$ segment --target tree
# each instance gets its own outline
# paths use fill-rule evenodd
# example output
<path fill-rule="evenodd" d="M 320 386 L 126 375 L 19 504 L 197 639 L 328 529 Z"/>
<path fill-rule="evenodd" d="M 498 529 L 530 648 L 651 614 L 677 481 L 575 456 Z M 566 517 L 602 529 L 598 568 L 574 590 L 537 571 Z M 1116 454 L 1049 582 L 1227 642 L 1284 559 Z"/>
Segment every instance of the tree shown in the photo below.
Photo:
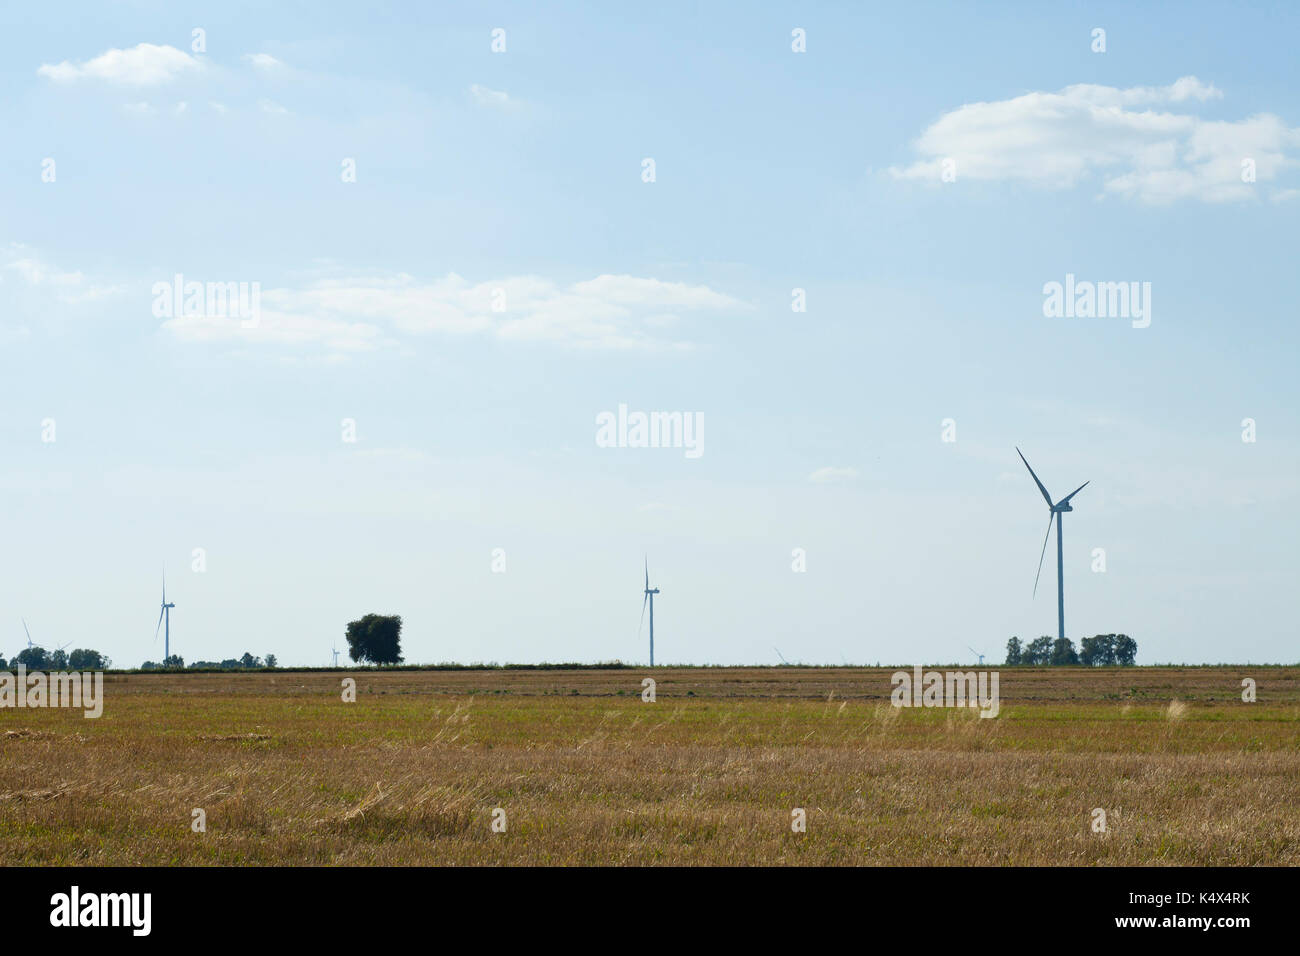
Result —
<path fill-rule="evenodd" d="M 1117 634 L 1114 639 L 1114 648 L 1115 662 L 1120 666 L 1134 666 L 1137 650 L 1137 642 L 1125 634 Z"/>
<path fill-rule="evenodd" d="M 15 667 L 20 663 L 28 670 L 47 670 L 49 666 L 49 657 L 44 648 L 37 646 L 22 649 L 15 657 L 12 663 Z"/>
<path fill-rule="evenodd" d="M 276 656 L 272 654 L 268 654 L 265 658 L 265 666 L 268 668 L 273 669 L 277 667 L 277 660 Z"/>
<path fill-rule="evenodd" d="M 68 656 L 68 666 L 74 670 L 104 670 L 109 668 L 111 662 L 108 658 L 102 655 L 98 651 L 90 649 L 74 649 Z"/>
<path fill-rule="evenodd" d="M 1090 638 L 1081 639 L 1080 662 L 1085 666 L 1111 666 L 1115 663 L 1114 650 L 1114 641 L 1115 635 L 1097 635 Z"/>
<path fill-rule="evenodd" d="M 1029 643 L 1023 652 L 1021 662 L 1028 665 L 1043 665 L 1048 664 L 1051 658 L 1054 640 L 1048 636 L 1043 636 Z"/>
<path fill-rule="evenodd" d="M 162 667 L 165 669 L 174 669 L 179 670 L 185 667 L 183 658 L 179 655 L 170 655 L 164 661 Z"/>
<path fill-rule="evenodd" d="M 401 662 L 400 634 L 402 623 L 401 615 L 380 615 L 372 613 L 348 624 L 345 635 L 351 659 L 357 663 L 396 664 Z"/>
<path fill-rule="evenodd" d="M 67 668 L 68 660 L 68 656 L 64 650 L 56 649 L 50 656 L 49 662 L 51 670 L 62 671 Z"/>
<path fill-rule="evenodd" d="M 1072 641 L 1068 638 L 1061 637 L 1055 640 L 1052 645 L 1050 664 L 1054 666 L 1072 666 L 1079 664 L 1079 659 Z"/>
<path fill-rule="evenodd" d="M 248 652 L 245 652 L 240 659 L 239 664 L 242 668 L 251 669 L 259 668 L 261 665 L 261 660 L 255 657 Z"/>
<path fill-rule="evenodd" d="M 1022 653 L 1021 644 L 1017 636 L 1013 636 L 1007 643 L 1005 664 L 1008 666 L 1019 665 L 1022 661 Z"/>

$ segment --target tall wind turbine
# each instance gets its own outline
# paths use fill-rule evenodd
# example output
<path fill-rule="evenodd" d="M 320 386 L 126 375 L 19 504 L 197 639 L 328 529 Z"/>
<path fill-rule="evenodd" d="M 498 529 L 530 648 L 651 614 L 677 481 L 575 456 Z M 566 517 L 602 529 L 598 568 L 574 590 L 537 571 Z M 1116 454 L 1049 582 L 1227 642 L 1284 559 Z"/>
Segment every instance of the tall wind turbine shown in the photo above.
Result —
<path fill-rule="evenodd" d="M 1090 482 L 1086 482 L 1059 502 L 1053 504 L 1049 493 L 1017 447 L 1017 451 L 1049 507 L 1049 521 L 1034 586 L 1035 596 L 1048 539 L 1051 535 L 1053 516 L 1055 520 L 1057 533 L 1058 578 L 1058 638 L 1065 638 L 1063 588 L 1063 557 L 1061 519 L 1062 514 L 1074 510 L 1068 502 Z"/>
<path fill-rule="evenodd" d="M 164 655 L 164 666 L 170 657 L 169 648 L 169 611 L 176 605 L 173 603 L 168 603 L 165 594 L 165 573 L 164 571 L 162 589 L 162 600 L 159 620 L 155 633 L 155 642 L 158 634 L 158 629 L 163 626 L 165 619 L 166 625 L 164 633 L 165 646 Z"/>
<path fill-rule="evenodd" d="M 650 628 L 649 632 L 650 666 L 654 667 L 654 637 L 653 626 L 654 622 L 653 607 L 654 595 L 659 594 L 659 589 L 650 587 L 648 572 L 648 557 L 647 555 L 645 569 L 645 583 L 642 620 L 644 624 L 646 607 L 648 603 Z"/>

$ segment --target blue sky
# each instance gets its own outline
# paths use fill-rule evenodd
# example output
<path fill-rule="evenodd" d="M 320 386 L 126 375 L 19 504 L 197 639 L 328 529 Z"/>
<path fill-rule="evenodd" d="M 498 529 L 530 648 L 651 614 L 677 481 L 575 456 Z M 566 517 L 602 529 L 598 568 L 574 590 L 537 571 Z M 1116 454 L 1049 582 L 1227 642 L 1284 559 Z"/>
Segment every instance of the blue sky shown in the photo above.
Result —
<path fill-rule="evenodd" d="M 153 658 L 160 572 L 167 566 L 174 649 L 188 660 L 273 653 L 284 663 L 324 664 L 348 620 L 370 611 L 402 613 L 409 661 L 645 660 L 640 587 L 647 552 L 656 586 L 656 659 L 692 663 L 810 662 L 957 661 L 1055 630 L 1054 567 L 1030 596 L 1047 510 L 1014 451 L 1018 444 L 1056 497 L 1090 479 L 1065 522 L 1066 620 L 1072 638 L 1120 630 L 1138 639 L 1140 663 L 1296 660 L 1297 494 L 1295 233 L 1300 205 L 1300 84 L 1294 52 L 1300 13 L 1285 6 L 919 5 L 444 5 L 63 4 L 0 11 L 0 440 L 4 447 L 0 651 L 19 648 L 24 616 L 41 644 L 100 647 L 122 665 Z M 595 417 L 620 405 L 701 416 L 704 450 L 597 447 Z M 1045 317 L 1043 287 L 1070 274 L 1087 281 L 1151 283 L 1151 320 Z M 155 315 L 153 287 L 177 274 L 196 281 L 259 283 L 260 319 Z"/>

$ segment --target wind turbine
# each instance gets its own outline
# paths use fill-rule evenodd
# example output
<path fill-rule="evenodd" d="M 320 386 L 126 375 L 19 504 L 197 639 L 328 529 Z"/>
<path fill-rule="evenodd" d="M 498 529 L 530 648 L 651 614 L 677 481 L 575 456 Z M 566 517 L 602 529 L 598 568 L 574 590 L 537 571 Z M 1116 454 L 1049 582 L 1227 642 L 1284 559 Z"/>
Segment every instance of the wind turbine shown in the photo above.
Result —
<path fill-rule="evenodd" d="M 983 666 L 985 654 L 979 652 L 968 644 L 968 649 L 977 654 L 979 661 L 979 666 Z"/>
<path fill-rule="evenodd" d="M 334 644 L 332 643 L 333 666 L 336 668 L 338 667 L 338 660 L 339 652 Z"/>
<path fill-rule="evenodd" d="M 1065 638 L 1063 586 L 1063 557 L 1061 519 L 1062 514 L 1074 510 L 1068 502 L 1091 482 L 1086 482 L 1057 503 L 1053 504 L 1049 493 L 1017 447 L 1017 452 L 1029 471 L 1049 508 L 1049 522 L 1042 550 L 1033 592 L 1035 596 L 1048 539 L 1051 534 L 1052 522 L 1054 516 L 1057 533 L 1058 581 L 1058 638 Z"/>
<path fill-rule="evenodd" d="M 659 589 L 650 587 L 648 572 L 648 557 L 647 555 L 645 569 L 645 584 L 643 605 L 642 622 L 644 623 L 647 603 L 649 607 L 650 632 L 649 630 L 650 666 L 654 666 L 653 600 L 654 596 L 659 593 Z"/>
<path fill-rule="evenodd" d="M 783 665 L 790 666 L 788 661 L 782 656 L 778 647 L 777 649 L 774 644 L 774 650 L 776 651 L 778 658 L 782 661 Z"/>
<path fill-rule="evenodd" d="M 27 645 L 28 649 L 29 649 L 35 646 L 30 636 L 30 632 L 24 618 L 22 620 L 27 639 Z"/>
<path fill-rule="evenodd" d="M 163 575 L 162 596 L 162 601 L 159 620 L 155 633 L 155 643 L 157 638 L 159 628 L 163 626 L 164 620 L 166 621 L 166 628 L 164 632 L 165 647 L 164 654 L 164 666 L 170 657 L 169 648 L 169 611 L 176 605 L 173 603 L 168 603 L 165 594 L 165 571 Z"/>

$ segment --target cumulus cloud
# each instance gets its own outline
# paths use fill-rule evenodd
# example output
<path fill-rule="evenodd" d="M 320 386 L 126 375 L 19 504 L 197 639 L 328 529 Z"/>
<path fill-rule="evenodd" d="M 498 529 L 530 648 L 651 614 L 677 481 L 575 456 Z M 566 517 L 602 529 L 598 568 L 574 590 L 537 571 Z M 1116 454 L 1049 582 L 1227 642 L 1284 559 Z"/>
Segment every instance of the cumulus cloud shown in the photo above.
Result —
<path fill-rule="evenodd" d="M 243 59 L 254 67 L 261 70 L 268 71 L 283 67 L 283 63 L 271 55 L 263 53 L 252 53 L 248 54 L 244 54 Z"/>
<path fill-rule="evenodd" d="M 896 179 L 940 182 L 947 160 L 953 163 L 957 179 L 1021 181 L 1048 188 L 1070 188 L 1085 182 L 1099 181 L 1102 193 L 1150 203 L 1165 203 L 1187 198 L 1215 202 L 1240 200 L 1257 196 L 1258 183 L 1269 183 L 1297 165 L 1300 132 L 1268 113 L 1233 121 L 1205 120 L 1192 113 L 1157 109 L 1163 106 L 1190 107 L 1223 97 L 1220 90 L 1193 77 L 1185 77 L 1168 86 L 1121 88 L 1087 84 L 1073 85 L 1057 93 L 1033 92 L 1008 100 L 968 104 L 940 116 L 916 141 L 917 162 L 889 170 Z M 1243 181 L 1243 170 L 1249 161 L 1255 182 Z"/>
<path fill-rule="evenodd" d="M 122 293 L 125 288 L 121 285 L 94 280 L 79 271 L 62 270 L 40 259 L 27 247 L 12 243 L 2 254 L 3 264 L 0 268 L 0 275 L 12 275 L 28 286 L 52 293 L 61 302 L 72 304 L 98 301 Z"/>
<path fill-rule="evenodd" d="M 518 105 L 519 101 L 512 99 L 506 92 L 494 90 L 474 83 L 470 88 L 470 93 L 476 105 L 500 109 L 512 109 Z"/>
<path fill-rule="evenodd" d="M 117 85 L 132 86 L 152 86 L 166 83 L 184 74 L 201 70 L 201 64 L 198 59 L 172 46 L 141 43 L 129 49 L 110 49 L 94 58 L 80 63 L 65 61 L 58 64 L 44 64 L 38 68 L 38 75 L 59 83 L 70 83 L 81 80 L 97 80 Z"/>
<path fill-rule="evenodd" d="M 859 477 L 859 472 L 851 467 L 834 467 L 828 466 L 817 469 L 809 475 L 809 481 L 816 483 L 830 483 L 850 481 Z"/>
<path fill-rule="evenodd" d="M 726 313 L 746 310 L 745 303 L 704 286 L 625 275 L 605 275 L 566 285 L 533 275 L 472 283 L 455 274 L 427 281 L 400 274 L 374 277 L 320 279 L 300 287 L 267 289 L 261 292 L 261 318 L 256 328 L 244 328 L 239 319 L 178 316 L 168 319 L 163 327 L 181 339 L 251 343 L 312 344 L 334 351 L 359 351 L 429 335 L 487 335 L 505 341 L 540 341 L 587 349 L 634 349 L 689 348 L 691 343 L 661 337 L 663 310 L 671 308 L 680 313 Z"/>

